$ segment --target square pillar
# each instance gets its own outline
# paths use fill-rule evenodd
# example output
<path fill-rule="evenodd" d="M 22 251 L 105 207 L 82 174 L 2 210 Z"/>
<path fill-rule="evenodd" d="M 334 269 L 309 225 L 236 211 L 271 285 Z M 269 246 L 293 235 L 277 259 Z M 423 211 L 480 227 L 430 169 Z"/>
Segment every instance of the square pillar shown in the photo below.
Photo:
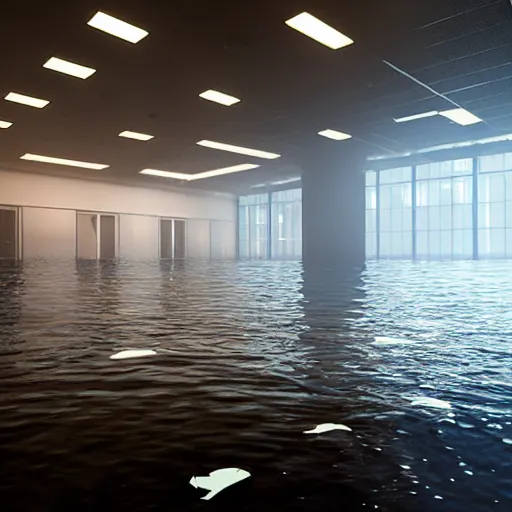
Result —
<path fill-rule="evenodd" d="M 302 180 L 303 188 L 303 260 L 305 268 L 321 270 L 333 270 L 345 272 L 363 268 L 365 261 L 365 187 L 366 154 L 352 140 L 337 152 L 324 153 L 317 158 L 310 158 L 304 168 Z"/>

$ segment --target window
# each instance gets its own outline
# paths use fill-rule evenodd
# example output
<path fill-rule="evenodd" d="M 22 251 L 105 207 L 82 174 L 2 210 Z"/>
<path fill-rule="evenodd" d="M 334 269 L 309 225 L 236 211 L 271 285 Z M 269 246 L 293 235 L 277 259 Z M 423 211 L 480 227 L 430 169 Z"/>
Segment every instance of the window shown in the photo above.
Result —
<path fill-rule="evenodd" d="M 366 259 L 373 259 L 377 258 L 377 198 L 376 177 L 377 173 L 374 171 L 368 171 L 366 174 L 366 231 Z"/>
<path fill-rule="evenodd" d="M 512 153 L 487 156 L 478 158 L 478 235 L 479 255 L 483 258 L 499 258 L 512 257 Z"/>
<path fill-rule="evenodd" d="M 379 225 L 380 229 L 379 254 L 380 258 L 391 258 L 395 259 L 412 258 L 412 167 L 392 169 L 380 171 L 379 202 Z"/>
<path fill-rule="evenodd" d="M 239 202 L 239 258 L 264 259 L 268 257 L 268 215 L 269 209 L 268 198 L 268 194 L 258 194 L 240 197 Z"/>
<path fill-rule="evenodd" d="M 421 165 L 416 168 L 416 247 L 417 257 L 421 259 L 437 259 L 448 258 L 467 259 L 473 256 L 472 187 L 472 158 L 459 160 Z"/>
<path fill-rule="evenodd" d="M 281 191 L 272 193 L 271 201 L 272 207 L 272 246 L 271 251 L 273 259 L 300 259 L 302 255 L 302 189 L 294 189 L 292 190 Z"/>

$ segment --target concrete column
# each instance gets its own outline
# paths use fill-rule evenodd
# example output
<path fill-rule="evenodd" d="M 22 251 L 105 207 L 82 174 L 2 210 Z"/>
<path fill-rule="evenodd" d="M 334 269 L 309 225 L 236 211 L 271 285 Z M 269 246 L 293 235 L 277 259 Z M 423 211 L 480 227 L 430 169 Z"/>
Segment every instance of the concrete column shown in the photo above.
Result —
<path fill-rule="evenodd" d="M 334 270 L 344 273 L 363 268 L 365 260 L 365 175 L 366 161 L 364 153 L 355 141 L 347 141 L 342 148 L 310 158 L 303 166 L 303 259 L 305 268 L 313 270 Z"/>

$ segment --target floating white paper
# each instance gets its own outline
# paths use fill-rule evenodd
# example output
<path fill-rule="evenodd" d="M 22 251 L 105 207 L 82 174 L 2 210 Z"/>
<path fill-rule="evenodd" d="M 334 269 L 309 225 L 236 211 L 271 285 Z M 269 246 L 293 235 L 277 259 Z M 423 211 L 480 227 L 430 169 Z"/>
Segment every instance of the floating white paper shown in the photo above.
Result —
<path fill-rule="evenodd" d="M 110 360 L 118 360 L 136 358 L 146 357 L 156 355 L 156 352 L 152 350 L 125 350 L 110 356 Z"/>
<path fill-rule="evenodd" d="M 227 468 L 214 471 L 207 477 L 192 477 L 189 483 L 196 488 L 204 489 L 211 491 L 201 499 L 205 500 L 209 500 L 224 489 L 232 485 L 250 477 L 250 473 L 244 470 L 236 468 Z"/>
<path fill-rule="evenodd" d="M 303 432 L 306 434 L 318 434 L 327 432 L 335 430 L 352 431 L 352 429 L 345 425 L 341 424 L 325 423 L 327 424 L 323 424 L 319 425 L 312 430 L 306 431 Z"/>
<path fill-rule="evenodd" d="M 445 401 L 433 398 L 427 397 L 417 397 L 419 398 L 414 398 L 411 405 L 414 406 L 421 406 L 434 408 L 441 409 L 451 409 L 452 407 L 450 403 Z"/>
<path fill-rule="evenodd" d="M 375 341 L 372 343 L 375 345 L 402 345 L 415 344 L 416 342 L 410 339 L 401 338 L 381 337 L 377 336 L 376 338 L 375 336 Z"/>

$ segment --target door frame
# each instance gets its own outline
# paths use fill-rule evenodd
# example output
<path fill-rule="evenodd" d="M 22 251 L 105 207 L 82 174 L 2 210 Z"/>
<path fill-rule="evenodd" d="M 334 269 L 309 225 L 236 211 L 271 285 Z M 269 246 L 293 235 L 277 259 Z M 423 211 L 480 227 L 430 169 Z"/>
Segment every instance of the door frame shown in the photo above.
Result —
<path fill-rule="evenodd" d="M 166 258 L 161 258 L 161 232 L 162 220 L 172 221 L 171 246 L 171 256 L 170 260 L 174 260 L 178 258 L 175 257 L 176 252 L 175 241 L 175 221 L 183 221 L 185 226 L 184 235 L 184 259 L 186 259 L 188 255 L 188 246 L 187 242 L 188 236 L 188 226 L 187 219 L 182 218 L 168 217 L 159 217 L 158 240 L 158 254 L 160 260 L 169 260 Z"/>
<path fill-rule="evenodd" d="M 76 210 L 75 231 L 75 258 L 79 260 L 78 249 L 78 216 L 83 214 L 88 215 L 96 216 L 96 224 L 97 228 L 96 233 L 96 260 L 99 262 L 101 254 L 101 216 L 107 216 L 114 217 L 115 229 L 114 235 L 115 241 L 114 243 L 115 247 L 115 258 L 119 257 L 120 244 L 119 233 L 119 214 L 108 212 L 99 212 L 83 210 Z"/>
<path fill-rule="evenodd" d="M 22 258 L 22 238 L 21 234 L 22 230 L 21 213 L 21 208 L 17 206 L 5 205 L 0 204 L 0 210 L 6 210 L 15 212 L 15 255 L 14 260 L 19 262 Z"/>

